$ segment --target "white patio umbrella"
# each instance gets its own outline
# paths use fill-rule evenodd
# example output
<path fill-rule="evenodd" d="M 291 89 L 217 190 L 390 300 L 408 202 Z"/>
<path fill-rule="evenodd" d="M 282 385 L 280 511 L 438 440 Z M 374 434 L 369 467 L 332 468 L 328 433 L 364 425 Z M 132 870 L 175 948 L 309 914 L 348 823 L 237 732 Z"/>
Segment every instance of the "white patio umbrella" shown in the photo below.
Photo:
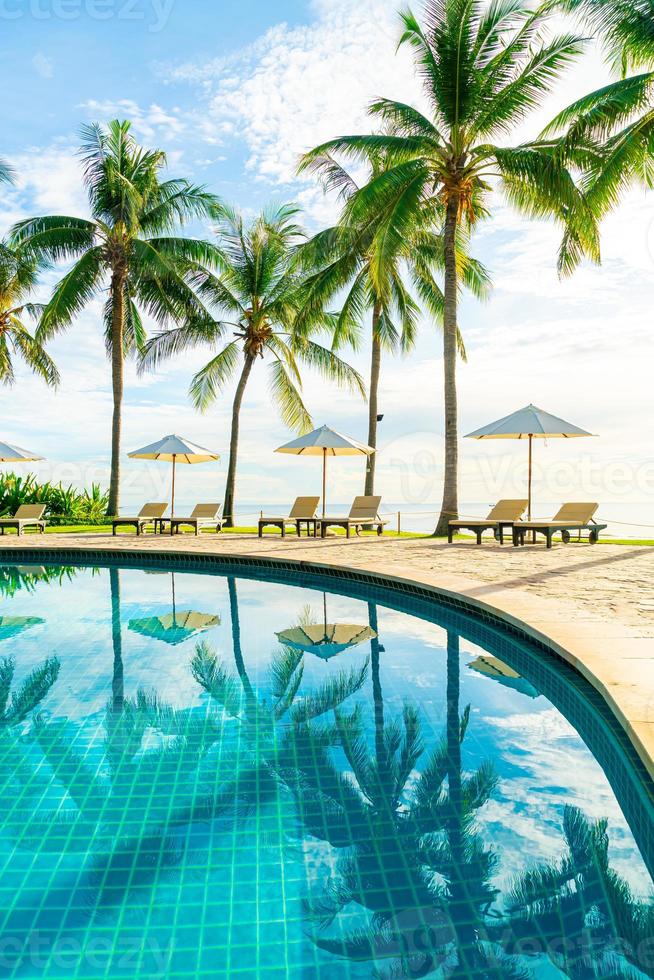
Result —
<path fill-rule="evenodd" d="M 17 462 L 38 461 L 43 459 L 43 457 L 24 449 L 0 440 L 0 462 Z"/>
<path fill-rule="evenodd" d="M 324 517 L 326 513 L 326 482 L 327 460 L 328 456 L 345 456 L 364 455 L 368 456 L 375 452 L 373 448 L 339 433 L 324 424 L 319 428 L 302 436 L 278 448 L 276 452 L 289 454 L 311 456 L 321 456 L 323 461 L 322 502 L 322 512 Z"/>
<path fill-rule="evenodd" d="M 175 489 L 175 475 L 177 463 L 192 464 L 218 460 L 221 456 L 217 453 L 199 446 L 175 434 L 171 434 L 139 450 L 127 454 L 131 458 L 158 460 L 172 463 L 171 517 L 174 517 Z"/>
<path fill-rule="evenodd" d="M 532 449 L 533 439 L 591 437 L 593 434 L 531 404 L 517 411 L 469 434 L 464 438 L 487 439 L 528 439 L 529 444 L 528 459 L 528 520 L 532 515 Z"/>

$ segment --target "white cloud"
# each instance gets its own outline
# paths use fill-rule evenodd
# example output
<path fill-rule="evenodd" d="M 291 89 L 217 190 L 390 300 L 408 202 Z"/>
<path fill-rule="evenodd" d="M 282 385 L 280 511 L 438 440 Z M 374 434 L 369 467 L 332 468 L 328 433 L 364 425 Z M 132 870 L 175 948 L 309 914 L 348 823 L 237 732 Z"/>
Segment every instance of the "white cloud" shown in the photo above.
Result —
<path fill-rule="evenodd" d="M 163 143 L 179 141 L 187 131 L 186 114 L 178 107 L 167 109 L 156 103 L 152 103 L 145 109 L 132 99 L 107 100 L 89 100 L 80 107 L 85 110 L 90 118 L 103 124 L 114 118 L 127 119 L 132 123 L 133 131 L 137 138 L 147 143 Z"/>
<path fill-rule="evenodd" d="M 368 0 L 355 4 L 347 0 L 315 5 L 317 18 L 310 26 L 277 25 L 237 57 L 167 69 L 167 78 L 176 81 L 204 82 L 209 95 L 207 130 L 218 140 L 243 139 L 249 148 L 248 171 L 253 177 L 275 183 L 293 182 L 299 156 L 313 146 L 345 131 L 365 131 L 369 126 L 365 108 L 371 99 L 384 93 L 407 98 L 416 97 L 416 87 L 409 52 L 395 53 L 398 31 L 398 18 L 395 8 L 382 0 Z"/>
<path fill-rule="evenodd" d="M 486 837 L 503 850 L 502 880 L 508 881 L 531 864 L 560 859 L 564 851 L 561 823 L 564 803 L 579 807 L 588 819 L 609 818 L 610 860 L 614 869 L 626 877 L 638 894 L 648 894 L 649 877 L 630 830 L 604 773 L 567 720 L 554 708 L 526 714 L 484 718 L 496 733 L 498 755 L 512 770 L 511 778 L 501 780 L 496 796 L 479 811 L 479 821 Z M 573 782 L 569 777 L 573 771 L 576 775 Z"/>
<path fill-rule="evenodd" d="M 53 77 L 54 73 L 54 65 L 53 60 L 45 55 L 41 52 L 39 52 L 32 57 L 32 64 L 38 74 L 45 79 L 49 79 Z"/>

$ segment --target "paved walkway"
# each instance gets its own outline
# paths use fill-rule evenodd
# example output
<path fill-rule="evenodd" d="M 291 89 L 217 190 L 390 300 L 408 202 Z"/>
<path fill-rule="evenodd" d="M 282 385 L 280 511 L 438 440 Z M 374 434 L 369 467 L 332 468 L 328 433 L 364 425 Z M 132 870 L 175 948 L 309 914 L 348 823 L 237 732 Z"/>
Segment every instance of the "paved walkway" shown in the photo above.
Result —
<path fill-rule="evenodd" d="M 179 551 L 265 557 L 357 568 L 391 578 L 414 580 L 443 591 L 463 594 L 474 604 L 490 607 L 510 622 L 520 622 L 583 673 L 600 690 L 629 734 L 654 778 L 654 548 L 608 545 L 559 545 L 548 551 L 541 543 L 518 549 L 489 542 L 480 548 L 468 543 L 445 544 L 431 539 L 355 538 L 334 537 L 323 540 L 237 535 L 165 536 L 53 535 L 25 535 L 19 541 L 14 535 L 0 538 L 0 553 L 21 547 Z"/>

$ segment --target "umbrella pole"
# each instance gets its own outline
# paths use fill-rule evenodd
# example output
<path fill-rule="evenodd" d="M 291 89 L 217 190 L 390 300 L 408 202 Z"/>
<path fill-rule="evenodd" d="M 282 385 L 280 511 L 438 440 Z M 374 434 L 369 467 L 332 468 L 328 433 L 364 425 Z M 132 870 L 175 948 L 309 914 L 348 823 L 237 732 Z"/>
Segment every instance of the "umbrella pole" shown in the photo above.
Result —
<path fill-rule="evenodd" d="M 530 433 L 528 437 L 529 441 L 528 466 L 528 520 L 532 520 L 532 469 L 533 447 L 533 434 Z M 532 543 L 536 543 L 536 532 L 532 530 Z"/>
<path fill-rule="evenodd" d="M 177 456 L 173 455 L 172 466 L 172 484 L 171 507 L 171 526 L 170 533 L 172 537 L 173 531 L 173 525 L 172 520 L 174 517 L 175 495 L 175 483 L 176 461 L 176 457 Z"/>
<path fill-rule="evenodd" d="M 323 450 L 323 472 L 322 495 L 322 513 L 323 519 L 326 515 L 326 478 L 327 456 L 327 451 L 326 446 Z"/>
<path fill-rule="evenodd" d="M 531 520 L 532 516 L 532 449 L 533 435 L 530 433 L 528 437 L 529 441 L 528 464 L 528 520 Z"/>

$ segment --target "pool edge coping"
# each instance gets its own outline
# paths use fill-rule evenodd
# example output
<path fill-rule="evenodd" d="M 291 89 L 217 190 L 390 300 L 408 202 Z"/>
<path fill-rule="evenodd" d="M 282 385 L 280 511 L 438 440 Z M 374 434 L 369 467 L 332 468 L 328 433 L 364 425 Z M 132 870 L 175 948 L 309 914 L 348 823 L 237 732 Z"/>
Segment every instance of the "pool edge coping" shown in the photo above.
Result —
<path fill-rule="evenodd" d="M 225 553 L 178 550 L 124 548 L 91 542 L 82 544 L 62 542 L 53 547 L 36 546 L 0 548 L 0 555 L 7 554 L 6 563 L 45 561 L 62 562 L 65 554 L 81 557 L 97 555 L 108 561 L 123 560 L 130 564 L 164 561 L 189 562 L 218 567 L 229 563 L 306 571 L 347 581 L 353 579 L 403 592 L 429 594 L 450 604 L 463 606 L 497 621 L 563 660 L 598 692 L 633 746 L 650 777 L 654 782 L 654 683 L 647 695 L 647 685 L 630 683 L 611 672 L 626 658 L 635 670 L 647 663 L 654 681 L 654 639 L 642 635 L 628 625 L 618 623 L 616 635 L 605 635 L 608 624 L 578 617 L 572 622 L 560 618 L 560 604 L 547 597 L 532 595 L 452 575 L 426 575 L 423 570 L 408 567 L 399 574 L 382 573 L 368 565 L 323 562 L 313 559 L 273 556 L 261 553 Z M 601 642 L 603 648 L 601 654 L 597 649 Z"/>

